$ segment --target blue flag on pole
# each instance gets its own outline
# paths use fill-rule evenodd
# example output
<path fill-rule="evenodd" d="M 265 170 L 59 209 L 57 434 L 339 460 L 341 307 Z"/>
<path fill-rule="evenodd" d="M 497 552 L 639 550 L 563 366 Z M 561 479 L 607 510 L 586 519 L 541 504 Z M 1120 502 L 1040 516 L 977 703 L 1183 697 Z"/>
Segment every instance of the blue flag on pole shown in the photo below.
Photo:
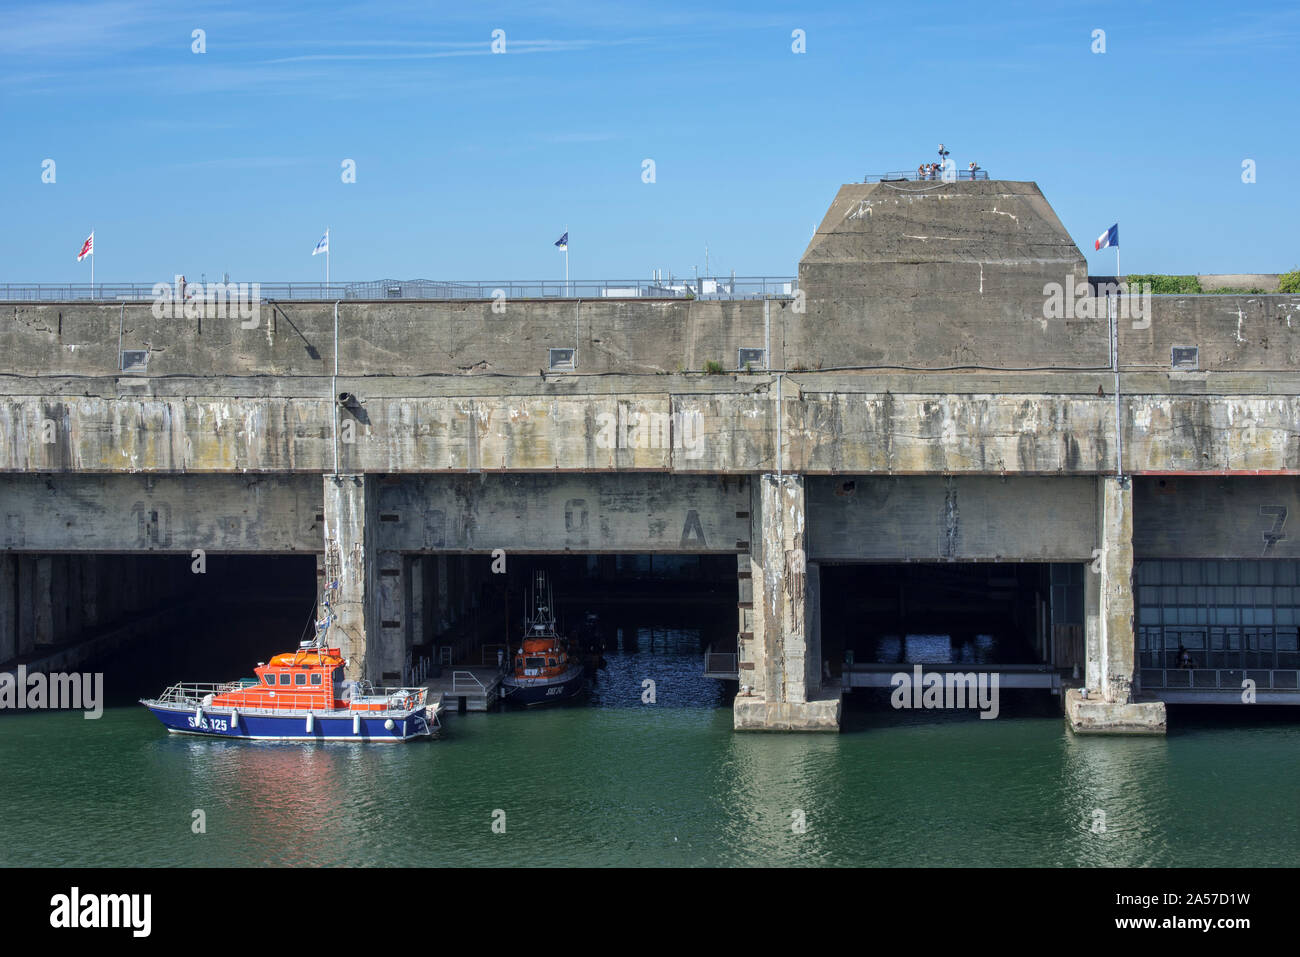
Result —
<path fill-rule="evenodd" d="M 567 250 L 568 240 L 568 233 L 567 231 L 553 244 L 561 250 Z"/>

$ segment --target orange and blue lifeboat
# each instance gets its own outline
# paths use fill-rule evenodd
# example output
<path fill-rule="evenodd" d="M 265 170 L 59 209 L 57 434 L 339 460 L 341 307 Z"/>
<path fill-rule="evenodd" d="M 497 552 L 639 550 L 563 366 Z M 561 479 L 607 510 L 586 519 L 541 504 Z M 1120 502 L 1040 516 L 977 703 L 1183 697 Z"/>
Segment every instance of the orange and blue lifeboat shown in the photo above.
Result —
<path fill-rule="evenodd" d="M 502 697 L 507 704 L 529 706 L 565 700 L 581 693 L 586 685 L 587 670 L 579 659 L 570 655 L 566 642 L 552 634 L 547 636 L 525 638 L 516 652 L 512 670 L 502 678 Z"/>
<path fill-rule="evenodd" d="M 215 684 L 177 683 L 157 698 L 140 701 L 162 722 L 169 732 L 256 740 L 400 742 L 431 736 L 439 727 L 441 700 L 430 703 L 427 687 L 371 690 L 361 683 L 344 680 L 345 660 L 338 648 L 328 648 L 306 641 L 298 652 L 281 654 L 255 668 L 255 679 Z"/>

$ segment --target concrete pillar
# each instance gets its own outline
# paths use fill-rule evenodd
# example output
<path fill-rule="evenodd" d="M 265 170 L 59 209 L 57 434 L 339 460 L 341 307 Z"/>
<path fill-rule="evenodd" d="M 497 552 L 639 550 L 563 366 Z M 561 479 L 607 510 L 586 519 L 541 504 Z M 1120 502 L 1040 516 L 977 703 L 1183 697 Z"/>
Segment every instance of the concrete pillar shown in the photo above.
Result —
<path fill-rule="evenodd" d="M 437 597 L 435 618 L 440 632 L 445 630 L 451 625 L 449 592 L 448 587 L 448 556 L 440 554 L 436 558 L 437 575 Z"/>
<path fill-rule="evenodd" d="M 378 595 L 380 632 L 377 648 L 372 641 L 370 659 L 378 659 L 380 673 L 384 683 L 390 685 L 400 684 L 408 646 L 407 633 L 409 618 L 406 612 L 406 578 L 402 553 L 386 551 L 378 553 L 379 569 Z"/>
<path fill-rule="evenodd" d="M 102 583 L 101 594 L 103 604 L 102 621 L 108 624 L 116 624 L 124 614 L 126 559 L 118 555 L 111 555 L 106 557 L 100 578 Z"/>
<path fill-rule="evenodd" d="M 55 621 L 53 599 L 54 557 L 49 555 L 39 555 L 35 560 L 35 643 L 38 647 L 49 646 L 55 642 Z"/>
<path fill-rule="evenodd" d="M 76 638 L 81 636 L 86 627 L 86 610 L 82 603 L 82 580 L 87 564 L 94 560 L 94 555 L 68 555 L 68 635 Z"/>
<path fill-rule="evenodd" d="M 326 565 L 332 575 L 337 575 L 339 584 L 333 593 L 333 608 L 336 618 L 331 634 L 348 660 L 346 672 L 349 678 L 369 680 L 378 686 L 383 684 L 381 655 L 371 653 L 371 640 L 380 641 L 377 530 L 378 495 L 372 477 L 361 474 L 324 476 L 324 529 Z"/>
<path fill-rule="evenodd" d="M 80 601 L 83 630 L 89 630 L 97 627 L 100 623 L 100 613 L 101 605 L 99 591 L 99 574 L 103 558 L 94 554 L 86 555 L 81 563 Z"/>
<path fill-rule="evenodd" d="M 33 555 L 20 555 L 17 560 L 18 587 L 17 592 L 17 636 L 18 652 L 20 656 L 30 654 L 35 649 L 36 638 L 37 577 L 36 573 L 37 557 Z"/>
<path fill-rule="evenodd" d="M 16 658 L 18 633 L 17 622 L 17 564 L 15 556 L 5 553 L 0 553 L 0 666 Z"/>
<path fill-rule="evenodd" d="M 821 638 L 820 567 L 819 563 L 809 562 L 806 566 L 805 592 L 806 596 L 806 620 L 805 631 L 807 648 L 806 657 L 806 678 L 809 695 L 815 697 L 823 688 L 823 658 Z"/>
<path fill-rule="evenodd" d="M 1072 728 L 1077 732 L 1142 733 L 1163 733 L 1165 729 L 1165 708 L 1162 701 L 1134 701 L 1132 686 L 1136 655 L 1133 588 L 1133 498 L 1130 480 L 1106 476 L 1099 478 L 1098 511 L 1098 539 L 1094 560 L 1085 577 L 1085 686 L 1089 696 L 1085 699 L 1077 688 L 1067 692 L 1065 706 Z"/>
<path fill-rule="evenodd" d="M 426 562 L 423 556 L 416 555 L 406 558 L 407 609 L 406 648 L 424 643 L 425 620 L 424 611 L 424 579 Z"/>
<path fill-rule="evenodd" d="M 738 694 L 734 706 L 734 727 L 738 730 L 838 730 L 841 701 L 837 690 L 832 696 L 821 693 L 818 680 L 809 681 L 809 667 L 820 673 L 819 649 L 809 661 L 807 618 L 806 508 L 803 476 L 763 475 L 757 486 L 757 532 L 751 543 L 754 607 L 755 638 L 746 642 L 742 661 L 752 662 L 752 668 L 741 669 L 741 685 L 750 684 L 751 692 Z"/>

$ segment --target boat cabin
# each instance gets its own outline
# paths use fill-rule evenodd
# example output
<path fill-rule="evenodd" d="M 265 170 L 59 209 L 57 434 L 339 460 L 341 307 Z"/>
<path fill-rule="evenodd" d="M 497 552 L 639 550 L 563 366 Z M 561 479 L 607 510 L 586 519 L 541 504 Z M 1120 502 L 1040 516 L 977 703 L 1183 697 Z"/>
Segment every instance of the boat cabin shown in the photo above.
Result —
<path fill-rule="evenodd" d="M 549 677 L 561 675 L 569 666 L 569 657 L 566 650 L 560 646 L 554 637 L 549 636 L 541 639 L 526 639 L 521 647 L 516 651 L 514 672 L 517 677 Z"/>
<path fill-rule="evenodd" d="M 220 706 L 272 709 L 319 709 L 330 710 L 344 707 L 344 660 L 338 648 L 320 649 L 313 648 L 273 656 L 270 661 L 255 668 L 256 682 L 215 697 L 213 704 Z"/>

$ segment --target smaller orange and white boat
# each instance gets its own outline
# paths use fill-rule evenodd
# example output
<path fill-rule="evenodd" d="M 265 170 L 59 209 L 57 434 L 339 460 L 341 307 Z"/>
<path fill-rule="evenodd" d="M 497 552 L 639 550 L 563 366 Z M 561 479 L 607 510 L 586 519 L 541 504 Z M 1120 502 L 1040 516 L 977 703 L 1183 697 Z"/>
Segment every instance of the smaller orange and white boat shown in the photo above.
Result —
<path fill-rule="evenodd" d="M 526 610 L 523 638 L 514 655 L 513 669 L 502 678 L 502 697 L 507 704 L 529 706 L 564 700 L 580 694 L 587 685 L 587 670 L 579 655 L 572 652 L 568 642 L 556 630 L 550 589 L 543 572 L 537 572 L 531 596 L 531 610 Z"/>

